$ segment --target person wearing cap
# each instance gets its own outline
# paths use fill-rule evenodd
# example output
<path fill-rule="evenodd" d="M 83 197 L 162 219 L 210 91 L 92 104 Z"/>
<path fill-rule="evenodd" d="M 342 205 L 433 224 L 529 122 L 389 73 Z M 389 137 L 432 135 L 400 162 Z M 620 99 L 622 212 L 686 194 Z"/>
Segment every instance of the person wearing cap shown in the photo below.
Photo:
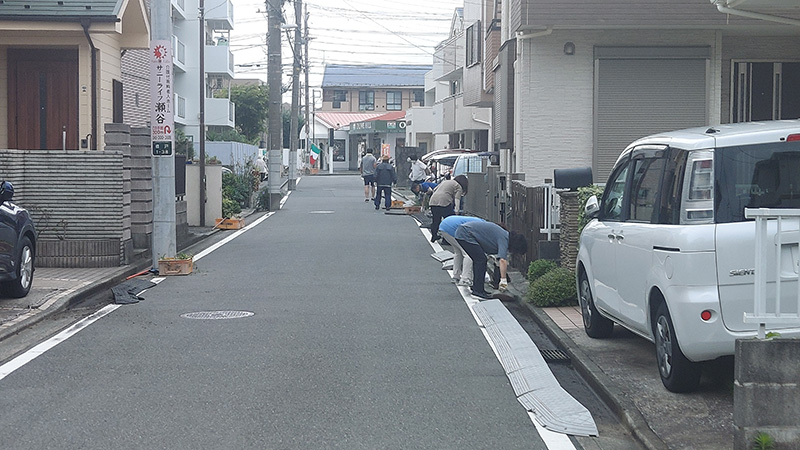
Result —
<path fill-rule="evenodd" d="M 509 253 L 518 254 L 525 254 L 527 250 L 527 239 L 522 235 L 505 229 L 496 223 L 484 221 L 473 221 L 460 224 L 453 235 L 458 243 L 473 261 L 473 275 L 472 296 L 482 299 L 492 298 L 485 290 L 485 277 L 488 259 L 486 255 L 496 255 L 500 272 L 499 288 L 501 292 L 508 289 L 507 272 Z"/>
<path fill-rule="evenodd" d="M 381 162 L 375 169 L 375 182 L 377 186 L 374 201 L 375 209 L 379 211 L 380 207 L 381 197 L 385 196 L 385 209 L 388 211 L 391 207 L 391 193 L 392 185 L 397 184 L 397 176 L 396 171 L 393 165 L 389 163 L 390 159 L 390 155 L 383 155 L 381 158 Z"/>

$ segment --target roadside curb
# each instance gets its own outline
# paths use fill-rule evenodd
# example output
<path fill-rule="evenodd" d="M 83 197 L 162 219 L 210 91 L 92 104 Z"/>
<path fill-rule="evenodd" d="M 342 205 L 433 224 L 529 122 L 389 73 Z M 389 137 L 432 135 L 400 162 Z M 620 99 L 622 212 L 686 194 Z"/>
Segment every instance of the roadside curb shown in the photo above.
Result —
<path fill-rule="evenodd" d="M 588 355 L 540 308 L 529 303 L 525 300 L 528 283 L 523 273 L 509 270 L 513 282 L 509 284 L 509 291 L 517 302 L 527 309 L 538 326 L 562 349 L 569 355 L 571 363 L 582 377 L 613 412 L 638 441 L 649 450 L 669 450 L 668 446 L 650 427 L 638 407 L 629 399 Z"/>
<path fill-rule="evenodd" d="M 32 314 L 16 323 L 0 329 L 0 342 L 54 315 L 64 311 L 85 298 L 95 295 L 103 291 L 108 290 L 132 276 L 152 268 L 152 262 L 149 257 L 142 257 L 130 264 L 120 267 L 109 276 L 103 279 L 92 282 L 73 291 L 69 290 L 64 291 L 57 300 L 47 307 Z M 188 249 L 198 244 L 217 232 L 222 230 L 214 229 L 207 233 L 194 235 L 186 242 L 180 250 Z M 250 210 L 244 213 L 248 216 L 255 214 L 255 210 Z"/>
<path fill-rule="evenodd" d="M 126 279 L 130 276 L 145 270 L 152 266 L 151 261 L 147 260 L 143 260 L 130 265 L 121 267 L 110 276 L 102 280 L 88 284 L 71 292 L 69 290 L 65 291 L 61 297 L 51 305 L 45 309 L 1 330 L 0 331 L 0 342 L 52 316 L 53 315 L 63 311 L 77 303 L 81 299 L 94 295 L 104 290 L 110 289 Z"/>

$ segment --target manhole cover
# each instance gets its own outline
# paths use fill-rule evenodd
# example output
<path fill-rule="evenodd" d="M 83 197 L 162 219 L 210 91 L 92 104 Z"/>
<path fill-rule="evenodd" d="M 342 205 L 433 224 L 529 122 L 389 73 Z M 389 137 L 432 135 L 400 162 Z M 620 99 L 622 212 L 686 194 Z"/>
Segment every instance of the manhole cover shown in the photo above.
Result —
<path fill-rule="evenodd" d="M 242 311 L 202 311 L 200 312 L 187 313 L 181 315 L 182 318 L 193 319 L 210 320 L 231 319 L 235 319 L 253 316 L 254 312 Z"/>

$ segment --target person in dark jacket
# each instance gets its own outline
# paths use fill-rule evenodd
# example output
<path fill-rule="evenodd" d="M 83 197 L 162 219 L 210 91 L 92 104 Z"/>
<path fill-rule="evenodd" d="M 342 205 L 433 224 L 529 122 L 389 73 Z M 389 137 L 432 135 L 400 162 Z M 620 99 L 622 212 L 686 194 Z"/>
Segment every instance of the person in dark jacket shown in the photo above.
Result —
<path fill-rule="evenodd" d="M 396 184 L 397 180 L 397 176 L 396 171 L 393 165 L 389 163 L 390 158 L 387 154 L 381 157 L 381 162 L 375 169 L 375 180 L 377 187 L 374 203 L 376 211 L 380 209 L 381 196 L 385 196 L 385 209 L 388 211 L 391 207 L 391 191 L 392 185 Z"/>

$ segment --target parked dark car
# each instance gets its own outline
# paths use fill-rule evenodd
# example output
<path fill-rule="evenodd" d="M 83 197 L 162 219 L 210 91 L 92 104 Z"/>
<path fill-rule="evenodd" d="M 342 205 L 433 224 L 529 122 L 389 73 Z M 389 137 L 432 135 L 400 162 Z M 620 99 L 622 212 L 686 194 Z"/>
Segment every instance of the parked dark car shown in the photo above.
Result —
<path fill-rule="evenodd" d="M 32 285 L 35 262 L 35 227 L 28 211 L 11 202 L 14 192 L 13 184 L 4 180 L 0 185 L 0 228 L 0 291 L 6 296 L 19 298 L 27 295 Z"/>

